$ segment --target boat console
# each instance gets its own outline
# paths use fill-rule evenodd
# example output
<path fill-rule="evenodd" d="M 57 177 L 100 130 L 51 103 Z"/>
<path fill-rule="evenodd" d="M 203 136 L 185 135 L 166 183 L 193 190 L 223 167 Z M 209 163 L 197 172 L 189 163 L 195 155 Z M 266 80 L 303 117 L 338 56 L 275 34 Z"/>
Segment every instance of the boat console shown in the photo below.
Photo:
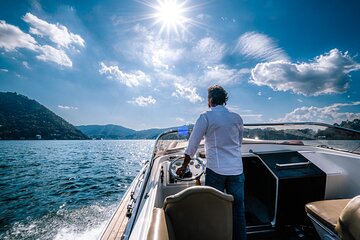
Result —
<path fill-rule="evenodd" d="M 324 199 L 325 191 L 326 175 L 324 172 L 298 152 L 294 151 L 283 151 L 277 152 L 254 153 L 248 156 L 243 157 L 245 180 L 245 202 L 248 231 L 257 231 L 261 228 L 278 227 L 282 227 L 285 225 L 299 225 L 304 224 L 307 220 L 304 208 L 305 204 L 309 202 Z"/>
<path fill-rule="evenodd" d="M 184 159 L 184 155 L 171 154 L 163 157 L 165 158 L 161 160 L 160 176 L 159 189 L 158 187 L 157 199 L 155 203 L 155 207 L 162 207 L 164 203 L 165 198 L 169 196 L 173 195 L 189 187 L 197 185 L 205 185 L 205 178 L 204 174 L 205 170 L 205 159 L 197 158 L 191 160 L 188 166 L 187 173 L 182 177 L 176 176 L 176 171 L 182 164 Z"/>
<path fill-rule="evenodd" d="M 246 154 L 243 157 L 244 172 L 245 178 L 245 198 L 246 216 L 248 232 L 273 229 L 276 227 L 280 227 L 291 224 L 296 225 L 301 225 L 308 221 L 304 209 L 305 203 L 324 199 L 326 179 L 326 174 L 308 159 L 296 151 L 278 151 L 276 152 L 266 152 Z M 163 207 L 163 203 L 166 197 L 173 195 L 189 187 L 196 185 L 205 185 L 205 178 L 204 174 L 206 158 L 199 158 L 192 159 L 189 165 L 189 171 L 185 177 L 181 178 L 176 175 L 176 169 L 181 166 L 183 159 L 183 155 L 173 155 L 166 156 L 161 165 L 160 182 L 156 207 Z"/>

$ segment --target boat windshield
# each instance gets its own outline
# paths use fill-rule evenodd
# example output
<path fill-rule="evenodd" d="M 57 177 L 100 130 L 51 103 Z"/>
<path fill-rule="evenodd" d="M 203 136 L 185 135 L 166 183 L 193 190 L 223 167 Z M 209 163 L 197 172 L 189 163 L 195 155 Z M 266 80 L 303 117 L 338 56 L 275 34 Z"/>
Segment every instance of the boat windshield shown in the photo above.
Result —
<path fill-rule="evenodd" d="M 187 126 L 184 126 L 179 128 L 175 130 L 171 130 L 167 132 L 160 134 L 157 139 L 155 145 L 154 149 L 153 156 L 154 157 L 161 155 L 165 152 L 168 153 L 172 151 L 176 151 L 180 148 L 185 147 L 190 136 L 192 128 Z"/>
<path fill-rule="evenodd" d="M 244 127 L 244 140 L 253 143 L 266 143 L 289 144 L 307 145 L 333 149 L 356 153 L 360 154 L 360 131 L 357 131 L 323 123 L 281 123 L 277 124 L 246 124 Z"/>
<path fill-rule="evenodd" d="M 271 123 L 267 124 L 244 124 L 244 139 L 243 144 L 282 144 L 303 145 L 307 145 L 356 153 L 360 154 L 360 131 L 357 131 L 323 123 Z M 172 151 L 176 151 L 184 147 L 191 134 L 191 127 L 185 127 L 187 126 L 161 134 L 157 139 L 154 150 L 154 157 L 165 152 L 168 153 Z"/>

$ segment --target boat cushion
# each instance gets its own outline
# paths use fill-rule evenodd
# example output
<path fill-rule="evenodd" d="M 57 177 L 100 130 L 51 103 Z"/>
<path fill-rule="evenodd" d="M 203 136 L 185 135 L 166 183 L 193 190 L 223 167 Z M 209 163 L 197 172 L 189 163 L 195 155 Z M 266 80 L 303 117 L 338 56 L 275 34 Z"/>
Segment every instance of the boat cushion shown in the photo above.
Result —
<path fill-rule="evenodd" d="M 195 187 L 190 187 L 176 194 L 166 198 L 164 204 L 164 209 L 167 221 L 171 227 L 176 239 L 186 240 L 189 239 L 195 239 L 200 240 L 205 239 L 209 240 L 214 239 L 232 239 L 232 208 L 233 196 L 221 192 L 211 187 L 203 186 L 193 186 Z"/>
<path fill-rule="evenodd" d="M 336 227 L 336 230 L 340 237 L 345 240 L 356 240 L 360 239 L 360 195 L 352 198 L 345 207 L 343 211 L 342 211 L 338 220 L 338 223 Z"/>
<path fill-rule="evenodd" d="M 165 216 L 164 210 L 161 208 L 154 208 L 153 210 L 153 214 L 150 227 L 148 232 L 147 239 L 148 240 L 168 240 L 169 238 L 169 234 L 166 221 Z"/>
<path fill-rule="evenodd" d="M 342 211 L 350 200 L 351 199 L 338 199 L 336 200 L 326 200 L 313 202 L 306 204 L 305 208 L 306 212 L 312 216 L 321 223 L 328 228 L 333 231 L 335 231 L 335 227 Z"/>

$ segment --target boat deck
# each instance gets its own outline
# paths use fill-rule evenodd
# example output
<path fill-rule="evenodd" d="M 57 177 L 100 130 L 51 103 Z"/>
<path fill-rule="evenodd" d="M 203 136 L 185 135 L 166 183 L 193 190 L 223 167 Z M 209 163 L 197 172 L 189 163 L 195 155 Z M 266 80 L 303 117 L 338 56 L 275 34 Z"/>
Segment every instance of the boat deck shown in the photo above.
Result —
<path fill-rule="evenodd" d="M 110 223 L 103 234 L 102 235 L 100 239 L 103 240 L 108 240 L 121 239 L 121 237 L 129 220 L 130 219 L 126 216 L 127 210 L 127 205 L 130 199 L 131 191 L 127 191 L 126 195 L 125 195 L 123 200 L 110 221 Z"/>

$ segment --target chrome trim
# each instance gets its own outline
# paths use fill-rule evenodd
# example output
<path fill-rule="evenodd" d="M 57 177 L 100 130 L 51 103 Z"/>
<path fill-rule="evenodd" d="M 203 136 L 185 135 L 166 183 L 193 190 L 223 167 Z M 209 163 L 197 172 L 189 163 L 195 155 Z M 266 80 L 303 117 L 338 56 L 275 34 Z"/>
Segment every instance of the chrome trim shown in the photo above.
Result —
<path fill-rule="evenodd" d="M 285 169 L 288 168 L 304 167 L 306 167 L 310 165 L 310 161 L 308 161 L 306 162 L 290 163 L 286 163 L 280 164 L 282 163 L 276 163 L 276 167 L 280 169 L 285 168 Z"/>
<path fill-rule="evenodd" d="M 145 171 L 144 175 L 145 175 L 143 179 L 144 179 L 141 183 L 141 184 L 138 196 L 136 198 L 134 203 L 135 203 L 132 209 L 131 215 L 123 234 L 121 237 L 122 240 L 129 239 L 134 223 L 138 214 L 139 207 L 142 201 L 142 199 L 144 195 L 145 190 L 148 180 L 150 173 L 151 172 L 149 167 L 146 167 L 146 166 L 147 162 L 144 167 L 144 171 Z"/>
<path fill-rule="evenodd" d="M 265 167 L 265 169 L 266 167 L 271 174 L 272 174 L 276 181 L 276 188 L 275 197 L 274 212 L 274 216 L 271 222 L 270 222 L 273 228 L 274 227 L 276 226 L 276 222 L 278 207 L 278 203 L 279 185 L 279 179 L 278 177 L 270 168 L 264 161 L 257 153 L 252 152 L 253 156 L 257 157 Z"/>
<path fill-rule="evenodd" d="M 313 223 L 314 224 L 316 224 L 318 226 L 322 229 L 332 237 L 334 237 L 333 240 L 340 240 L 340 239 L 336 233 L 332 231 L 327 227 L 324 225 L 314 217 L 308 213 L 307 214 L 307 215 Z M 318 234 L 320 235 L 319 231 Z M 321 235 L 320 238 L 322 237 Z"/>

